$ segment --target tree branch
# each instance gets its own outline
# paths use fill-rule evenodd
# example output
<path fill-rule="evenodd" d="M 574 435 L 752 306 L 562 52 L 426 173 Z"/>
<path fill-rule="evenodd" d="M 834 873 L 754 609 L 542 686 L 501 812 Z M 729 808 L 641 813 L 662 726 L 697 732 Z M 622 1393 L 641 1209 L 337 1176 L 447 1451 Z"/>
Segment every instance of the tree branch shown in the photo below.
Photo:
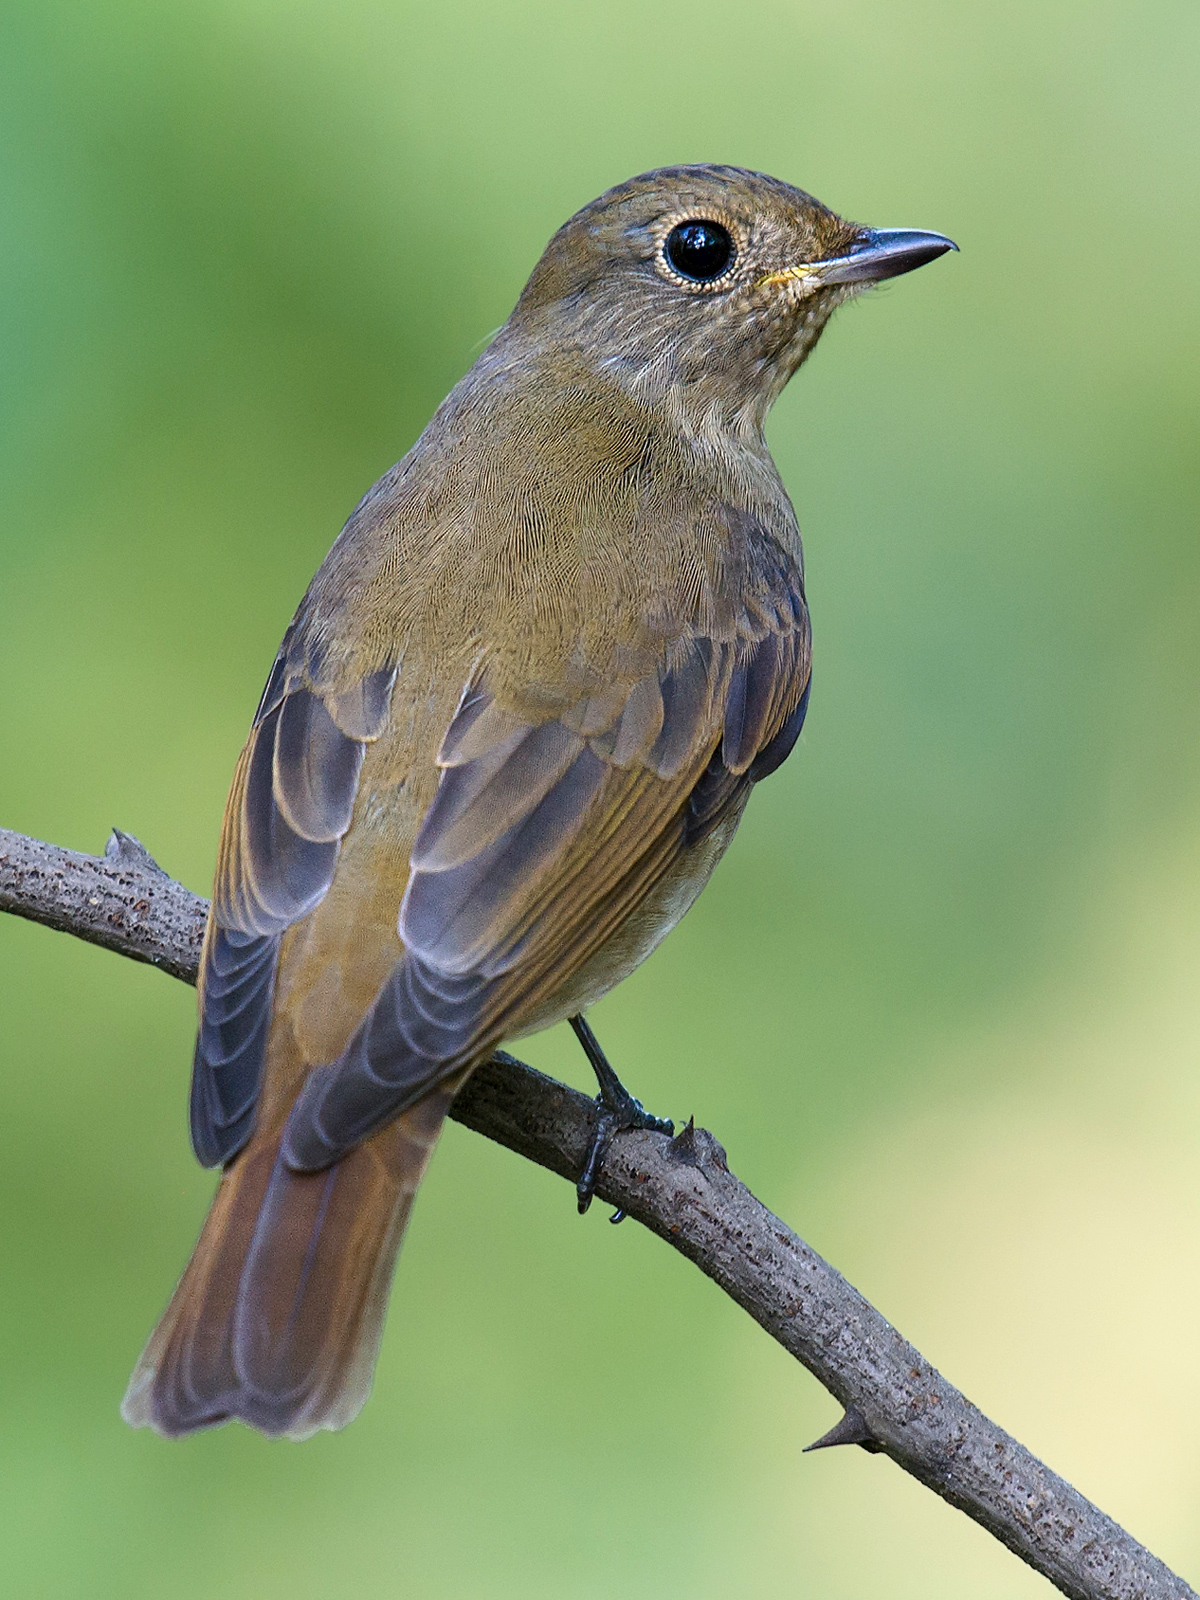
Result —
<path fill-rule="evenodd" d="M 689 1258 L 815 1376 L 847 1410 L 840 1424 L 810 1449 L 850 1443 L 881 1452 L 983 1527 L 1074 1600 L 1198 1600 L 1192 1588 L 965 1399 L 834 1269 L 754 1198 L 727 1168 L 722 1148 L 711 1135 L 690 1125 L 673 1139 L 644 1131 L 620 1136 L 606 1159 L 597 1191 Z M 103 858 L 92 858 L 0 829 L 0 908 L 96 943 L 195 983 L 207 903 L 162 872 L 135 838 L 114 831 Z M 573 1181 L 583 1164 L 595 1117 L 594 1103 L 584 1095 L 500 1053 L 474 1073 L 450 1112 L 454 1119 Z"/>

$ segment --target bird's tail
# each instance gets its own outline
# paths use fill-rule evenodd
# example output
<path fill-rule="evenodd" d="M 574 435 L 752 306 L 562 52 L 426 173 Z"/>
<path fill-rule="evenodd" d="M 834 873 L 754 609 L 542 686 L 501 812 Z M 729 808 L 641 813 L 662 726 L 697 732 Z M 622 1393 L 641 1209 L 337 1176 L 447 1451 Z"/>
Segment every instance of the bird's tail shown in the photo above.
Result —
<path fill-rule="evenodd" d="M 279 1158 L 281 1128 L 257 1138 L 226 1168 L 194 1254 L 130 1381 L 121 1411 L 127 1422 L 173 1437 L 237 1418 L 269 1436 L 306 1437 L 320 1429 L 339 1429 L 355 1416 L 369 1394 L 396 1257 L 412 1203 L 457 1084 L 433 1092 L 325 1172 L 295 1173 Z"/>

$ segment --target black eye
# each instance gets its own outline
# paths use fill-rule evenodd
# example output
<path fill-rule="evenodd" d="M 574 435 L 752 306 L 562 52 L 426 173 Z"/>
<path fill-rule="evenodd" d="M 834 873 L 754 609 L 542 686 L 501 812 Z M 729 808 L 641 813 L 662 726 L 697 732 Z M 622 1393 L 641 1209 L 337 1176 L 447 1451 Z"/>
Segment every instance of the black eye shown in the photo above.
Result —
<path fill-rule="evenodd" d="M 709 282 L 721 276 L 731 264 L 734 254 L 733 242 L 728 230 L 719 223 L 709 220 L 690 220 L 678 224 L 668 236 L 665 249 L 666 258 L 674 270 L 683 276 L 696 281 Z"/>

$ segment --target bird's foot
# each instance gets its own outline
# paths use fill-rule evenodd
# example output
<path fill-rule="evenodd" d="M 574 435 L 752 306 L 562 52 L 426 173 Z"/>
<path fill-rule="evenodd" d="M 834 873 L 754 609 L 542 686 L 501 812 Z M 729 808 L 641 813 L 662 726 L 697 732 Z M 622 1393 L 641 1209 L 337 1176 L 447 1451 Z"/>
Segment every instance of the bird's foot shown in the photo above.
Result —
<path fill-rule="evenodd" d="M 594 1136 L 577 1187 L 578 1210 L 581 1214 L 587 1211 L 594 1196 L 595 1188 L 604 1160 L 616 1135 L 636 1128 L 671 1134 L 675 1133 L 673 1121 L 652 1116 L 626 1089 L 607 1060 L 590 1027 L 580 1014 L 570 1019 L 571 1025 L 595 1072 L 600 1088 L 596 1101 L 598 1112 Z M 618 1210 L 610 1220 L 617 1222 L 623 1218 L 624 1212 Z"/>

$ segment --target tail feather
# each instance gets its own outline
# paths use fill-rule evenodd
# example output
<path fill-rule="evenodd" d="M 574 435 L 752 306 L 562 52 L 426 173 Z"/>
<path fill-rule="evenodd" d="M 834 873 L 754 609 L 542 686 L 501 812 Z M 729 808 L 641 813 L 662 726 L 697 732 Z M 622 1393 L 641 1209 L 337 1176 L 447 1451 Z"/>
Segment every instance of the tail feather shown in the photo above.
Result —
<path fill-rule="evenodd" d="M 297 1174 L 279 1157 L 280 1133 L 254 1140 L 227 1168 L 191 1261 L 136 1367 L 121 1410 L 127 1422 L 173 1437 L 237 1418 L 268 1435 L 304 1438 L 321 1429 L 339 1429 L 355 1416 L 369 1395 L 395 1261 L 415 1195 L 458 1082 L 439 1088 L 325 1172 Z"/>

